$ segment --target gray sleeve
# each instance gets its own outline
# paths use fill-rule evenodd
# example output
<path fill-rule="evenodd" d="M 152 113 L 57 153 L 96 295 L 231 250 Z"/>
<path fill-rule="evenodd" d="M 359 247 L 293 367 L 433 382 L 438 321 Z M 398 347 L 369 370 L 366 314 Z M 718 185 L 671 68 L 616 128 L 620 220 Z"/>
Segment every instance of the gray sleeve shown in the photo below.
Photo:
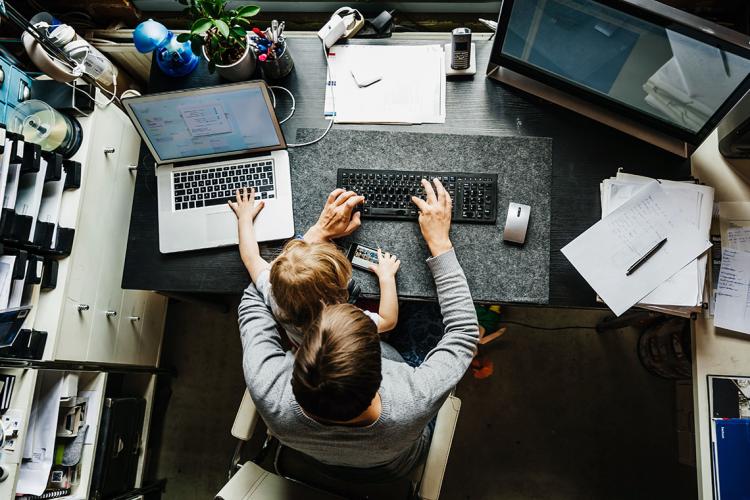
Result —
<path fill-rule="evenodd" d="M 424 362 L 415 369 L 413 387 L 420 402 L 426 408 L 431 408 L 441 404 L 444 398 L 462 378 L 473 358 L 479 338 L 478 320 L 465 275 L 456 257 L 454 249 L 434 258 L 428 259 L 427 263 L 434 277 L 445 329 L 444 334 L 438 345 L 428 353 Z"/>
<path fill-rule="evenodd" d="M 286 375 L 291 372 L 292 356 L 283 350 L 280 335 L 277 329 L 272 314 L 255 285 L 251 284 L 245 290 L 238 309 L 238 318 L 243 354 L 243 369 L 246 382 L 251 395 L 262 415 L 279 410 L 280 395 L 283 391 L 283 386 L 287 379 Z"/>

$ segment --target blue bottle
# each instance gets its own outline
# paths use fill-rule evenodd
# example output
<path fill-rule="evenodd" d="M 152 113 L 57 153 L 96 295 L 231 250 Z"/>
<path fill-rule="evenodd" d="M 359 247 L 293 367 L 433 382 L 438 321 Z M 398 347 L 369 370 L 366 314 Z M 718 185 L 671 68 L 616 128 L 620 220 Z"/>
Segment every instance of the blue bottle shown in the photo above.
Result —
<path fill-rule="evenodd" d="M 158 66 L 166 75 L 173 77 L 185 76 L 194 70 L 200 61 L 199 57 L 193 53 L 190 42 L 181 43 L 177 41 L 177 37 L 163 25 L 150 19 L 139 24 L 135 29 L 133 33 L 134 44 L 139 52 L 144 53 L 153 52 Z"/>

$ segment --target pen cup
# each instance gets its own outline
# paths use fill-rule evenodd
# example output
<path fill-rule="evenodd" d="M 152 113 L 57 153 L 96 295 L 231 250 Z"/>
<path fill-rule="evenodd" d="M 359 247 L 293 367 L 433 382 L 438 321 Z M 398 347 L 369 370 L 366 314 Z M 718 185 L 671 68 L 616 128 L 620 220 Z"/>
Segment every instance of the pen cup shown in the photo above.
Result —
<path fill-rule="evenodd" d="M 294 66 L 294 63 L 287 45 L 284 44 L 281 54 L 273 59 L 268 59 L 260 63 L 263 73 L 265 79 L 272 80 L 277 80 L 286 77 L 292 70 Z"/>

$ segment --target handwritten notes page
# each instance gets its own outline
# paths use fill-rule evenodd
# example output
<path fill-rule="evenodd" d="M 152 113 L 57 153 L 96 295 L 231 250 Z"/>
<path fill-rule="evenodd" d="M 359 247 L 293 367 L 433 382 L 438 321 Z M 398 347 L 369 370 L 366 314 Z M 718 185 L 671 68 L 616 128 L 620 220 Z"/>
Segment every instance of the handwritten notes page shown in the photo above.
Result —
<path fill-rule="evenodd" d="M 708 249 L 711 245 L 695 226 L 685 222 L 678 214 L 669 196 L 657 181 L 646 184 L 626 202 L 563 248 L 562 252 L 616 315 L 620 315 Z M 626 270 L 665 237 L 668 242 L 636 271 L 627 277 Z"/>
<path fill-rule="evenodd" d="M 728 248 L 724 248 L 722 252 L 722 262 L 718 281 L 714 322 L 714 326 L 744 333 L 750 334 L 750 252 Z"/>
<path fill-rule="evenodd" d="M 731 227 L 727 229 L 727 247 L 732 249 L 750 252 L 750 227 Z"/>

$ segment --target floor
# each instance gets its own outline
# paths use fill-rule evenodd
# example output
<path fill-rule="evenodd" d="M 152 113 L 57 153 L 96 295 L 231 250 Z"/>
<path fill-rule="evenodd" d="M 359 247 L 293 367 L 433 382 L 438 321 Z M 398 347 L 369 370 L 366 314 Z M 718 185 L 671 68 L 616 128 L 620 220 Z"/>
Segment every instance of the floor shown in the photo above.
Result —
<path fill-rule="evenodd" d="M 592 328 L 545 331 L 511 325 L 505 335 L 485 349 L 484 354 L 494 365 L 494 374 L 480 381 L 468 373 L 456 391 L 463 402 L 441 498 L 474 500 L 533 499 L 686 499 L 697 498 L 694 469 L 678 465 L 674 424 L 674 383 L 654 377 L 643 369 L 636 355 L 637 331 L 621 330 L 598 335 Z M 235 442 L 228 433 L 244 389 L 235 307 L 228 314 L 193 304 L 170 302 L 161 366 L 175 369 L 160 446 L 151 466 L 156 476 L 168 479 L 165 499 L 211 499 L 224 482 Z M 503 318 L 544 327 L 593 326 L 607 313 L 603 311 L 515 307 L 503 309 Z"/>

